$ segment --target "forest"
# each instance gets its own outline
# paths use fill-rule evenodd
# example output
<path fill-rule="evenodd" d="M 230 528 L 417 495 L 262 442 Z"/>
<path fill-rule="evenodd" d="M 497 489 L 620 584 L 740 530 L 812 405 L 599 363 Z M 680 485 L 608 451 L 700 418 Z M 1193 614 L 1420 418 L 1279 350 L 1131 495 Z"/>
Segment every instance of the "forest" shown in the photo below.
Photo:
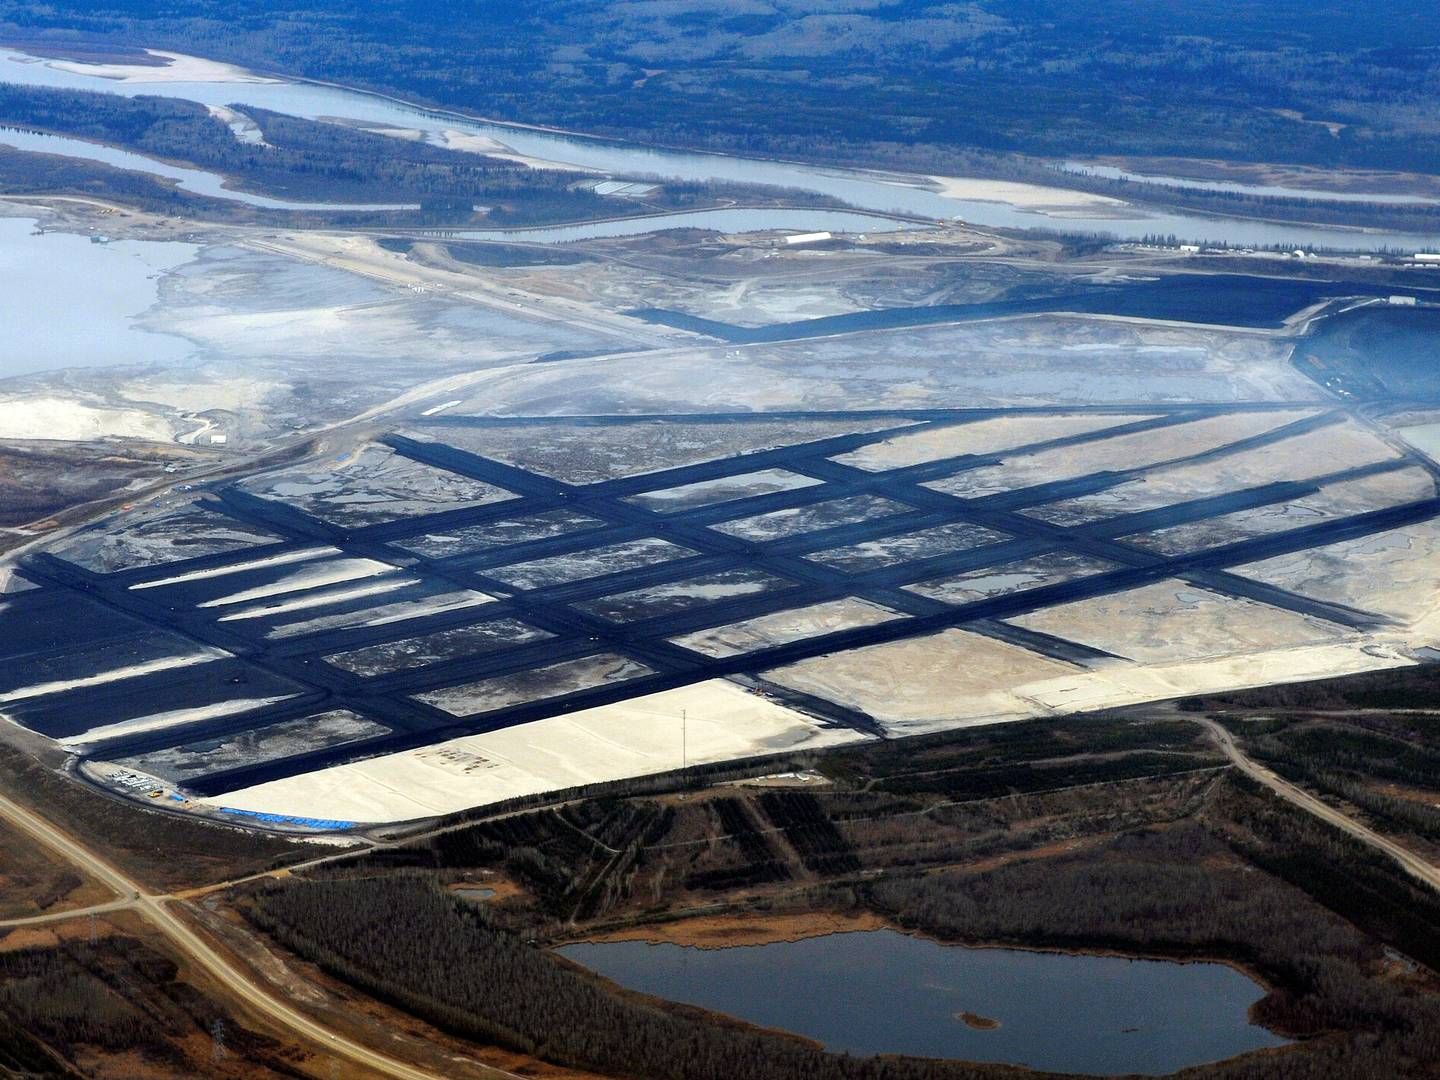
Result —
<path fill-rule="evenodd" d="M 529 167 L 500 159 L 372 133 L 352 126 L 319 122 L 251 107 L 234 107 L 258 125 L 264 142 L 243 142 L 201 104 L 177 98 L 117 95 L 0 83 L 0 125 L 91 140 L 221 174 L 237 189 L 295 201 L 416 204 L 419 211 L 275 211 L 184 192 L 153 176 L 57 155 L 25 153 L 0 146 L 0 184 L 13 193 L 81 192 L 113 197 L 145 209 L 232 220 L 294 221 L 303 218 L 330 224 L 425 224 L 481 222 L 494 226 L 580 220 L 711 206 L 718 200 L 821 204 L 831 201 L 819 196 L 733 185 L 667 182 L 645 200 L 616 200 L 595 194 L 577 173 Z"/>
<path fill-rule="evenodd" d="M 1000 1077 L 1014 1074 L 1003 1067 L 839 1057 L 789 1039 L 618 990 L 551 954 L 545 944 L 682 919 L 690 912 L 768 915 L 859 912 L 945 941 L 1106 950 L 1234 962 L 1263 978 L 1270 991 L 1257 1007 L 1259 1020 L 1298 1040 L 1288 1050 L 1186 1070 L 1186 1076 L 1234 1080 L 1428 1075 L 1440 1045 L 1440 1010 L 1431 973 L 1440 962 L 1440 901 L 1374 853 L 1225 769 L 1196 726 L 1182 720 L 1121 713 L 1014 725 L 834 753 L 819 759 L 826 783 L 803 790 L 730 785 L 706 788 L 682 800 L 661 794 L 610 795 L 468 825 L 244 893 L 240 909 L 280 943 L 338 977 L 449 1032 L 609 1075 L 704 1080 L 713 1077 Z M 519 886 L 502 899 L 477 905 L 449 889 L 490 875 Z M 1396 955 L 1423 965 L 1401 976 Z"/>
<path fill-rule="evenodd" d="M 1291 708 L 1318 709 L 1440 709 L 1440 664 L 1428 663 L 1413 666 L 1305 682 L 1283 684 L 1221 694 L 1199 696 L 1182 701 L 1181 709 L 1208 713 L 1217 710 Z"/>
<path fill-rule="evenodd" d="M 838 914 L 954 942 L 1101 951 L 1236 963 L 1266 986 L 1254 1017 L 1294 1041 L 1289 1046 L 1183 1071 L 1192 1080 L 1322 1080 L 1432 1075 L 1440 1046 L 1440 900 L 1380 855 L 1232 772 L 1200 726 L 1170 711 L 1137 709 L 989 727 L 795 757 L 777 768 L 803 769 L 806 779 L 760 781 L 721 771 L 645 778 L 528 810 L 510 806 L 280 877 L 244 883 L 206 901 L 213 912 L 231 909 L 285 952 L 317 965 L 329 979 L 460 1039 L 603 1075 L 664 1080 L 1000 1080 L 1018 1075 L 1010 1066 L 830 1054 L 805 1041 L 621 990 L 556 955 L 549 946 L 617 931 L 684 926 L 690 916 L 829 921 Z M 0 950 L 0 1068 L 38 1076 L 72 1076 L 74 1063 L 138 1053 L 155 1076 L 182 1075 L 224 1018 L 163 956 L 107 926 L 98 944 L 91 936 Z M 104 838 L 117 860 L 170 887 L 292 861 L 301 847 L 132 809 L 122 813 L 14 753 L 0 756 L 10 783 L 52 799 L 64 826 Z M 1430 717 L 1367 712 L 1361 725 L 1335 739 L 1309 715 L 1261 724 L 1224 716 L 1258 754 L 1272 736 L 1323 770 L 1426 779 L 1434 757 L 1408 744 L 1428 733 Z M 277 1047 L 233 1025 L 227 1028 L 224 1076 L 277 1062 Z M 472 897 L 478 883 L 496 890 L 491 900 Z"/>
<path fill-rule="evenodd" d="M 1435 749 L 1440 731 L 1440 666 L 1425 663 L 1414 667 L 1193 699 L 1182 704 L 1185 709 L 1207 711 L 1225 724 L 1245 751 L 1291 781 L 1304 786 L 1420 850 L 1435 850 L 1440 838 L 1440 753 Z"/>
<path fill-rule="evenodd" d="M 263 133 L 264 143 L 244 143 L 202 105 L 181 99 L 143 96 L 133 98 L 90 92 L 0 84 L 0 121 L 14 127 L 94 140 L 162 159 L 225 174 L 241 189 L 296 201 L 413 202 L 451 218 L 469 219 L 477 202 L 485 202 L 500 212 L 497 216 L 525 220 L 596 216 L 611 210 L 606 201 L 588 190 L 575 189 L 576 174 L 530 168 L 513 163 L 255 109 L 245 111 Z"/>
<path fill-rule="evenodd" d="M 664 0 L 640 5 L 571 0 L 537 7 L 486 0 L 399 3 L 256 0 L 242 14 L 213 0 L 178 5 L 146 0 L 124 5 L 82 0 L 58 6 L 27 0 L 0 0 L 0 38 L 64 55 L 93 56 L 106 44 L 171 48 L 270 70 L 362 86 L 494 117 L 676 144 L 816 160 L 940 164 L 951 151 L 1201 157 L 1440 172 L 1440 136 L 1431 122 L 1440 92 L 1440 23 L 1429 0 L 1400 0 L 1383 8 L 1358 8 L 1341 0 L 1228 0 L 1224 3 L 1158 4 L 1135 0 L 982 0 L 961 6 L 929 0 L 757 0 L 740 8 L 713 0 Z"/>

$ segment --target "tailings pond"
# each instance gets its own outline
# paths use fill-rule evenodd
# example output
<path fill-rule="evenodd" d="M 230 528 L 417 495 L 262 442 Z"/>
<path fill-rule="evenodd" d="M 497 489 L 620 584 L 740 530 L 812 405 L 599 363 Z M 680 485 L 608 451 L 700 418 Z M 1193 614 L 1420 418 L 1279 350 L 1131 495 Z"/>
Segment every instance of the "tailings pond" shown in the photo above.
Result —
<path fill-rule="evenodd" d="M 1364 283 L 1288 280 L 1252 276 L 1216 275 L 1174 275 L 1150 281 L 1082 285 L 1050 295 L 1007 298 L 982 303 L 883 308 L 758 327 L 738 326 L 667 309 L 647 308 L 626 312 L 646 321 L 713 336 L 735 344 L 767 343 L 878 329 L 890 329 L 1034 314 L 1075 313 L 1254 328 L 1280 328 L 1294 314 L 1325 299 L 1373 294 L 1378 287 Z M 1398 321 L 1423 328 L 1406 339 L 1415 350 L 1426 347 L 1434 354 L 1440 311 L 1433 309 L 1374 308 L 1360 316 L 1368 325 L 1391 327 Z M 1321 323 L 1321 335 L 1332 335 L 1331 324 L 1349 326 L 1358 313 Z M 1440 301 L 1440 293 L 1428 290 L 1409 290 L 1432 303 Z M 1394 362 L 1402 366 L 1413 362 L 1408 352 Z"/>
<path fill-rule="evenodd" d="M 1307 375 L 1344 397 L 1368 401 L 1440 402 L 1440 308 L 1424 307 L 1408 308 L 1375 305 L 1351 311 L 1319 322 L 1313 335 L 1297 348 L 1296 363 Z"/>
<path fill-rule="evenodd" d="M 1229 966 L 951 946 L 884 930 L 830 935 L 793 942 L 710 950 L 641 942 L 582 943 L 561 948 L 560 954 L 630 989 L 728 1014 L 761 1026 L 785 1030 L 814 1039 L 832 1051 L 863 1055 L 887 1053 L 1025 1065 L 1039 1069 L 1101 1075 L 1120 1073 L 1160 1074 L 1286 1042 L 1248 1019 L 1248 1008 L 1265 994 L 1258 984 Z"/>
<path fill-rule="evenodd" d="M 0 297 L 0 379 L 59 368 L 179 362 L 191 354 L 193 346 L 182 338 L 143 331 L 132 326 L 132 319 L 146 311 L 157 299 L 158 278 L 196 256 L 196 246 L 175 242 L 132 241 L 97 243 L 84 236 L 51 232 L 38 233 L 33 219 L 0 217 L 0 278 L 6 283 Z M 78 303 L 77 283 L 83 283 L 83 303 Z"/>
<path fill-rule="evenodd" d="M 137 95 L 143 94 L 182 98 L 210 105 L 250 105 L 311 119 L 338 118 L 375 125 L 438 132 L 456 130 L 489 138 L 513 153 L 615 176 L 665 178 L 693 182 L 741 183 L 814 192 L 832 196 L 857 209 L 940 219 L 958 218 L 982 226 L 1021 229 L 1045 228 L 1134 240 L 1158 234 L 1252 248 L 1278 245 L 1360 250 L 1431 250 L 1440 247 L 1440 235 L 1356 230 L 1169 212 L 1157 209 L 1105 204 L 1093 209 L 1069 208 L 1058 218 L 1007 202 L 950 197 L 924 177 L 815 167 L 796 163 L 667 150 L 473 119 L 456 114 L 426 110 L 386 98 L 330 86 L 291 82 L 213 82 L 121 81 L 66 70 L 10 50 L 0 49 L 0 81 Z"/>

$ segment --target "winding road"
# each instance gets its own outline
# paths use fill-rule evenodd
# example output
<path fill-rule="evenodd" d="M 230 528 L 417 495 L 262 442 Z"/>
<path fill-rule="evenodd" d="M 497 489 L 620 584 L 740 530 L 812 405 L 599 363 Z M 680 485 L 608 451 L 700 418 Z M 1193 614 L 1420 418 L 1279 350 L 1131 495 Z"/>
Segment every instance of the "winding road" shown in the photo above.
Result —
<path fill-rule="evenodd" d="M 1247 756 L 1239 749 L 1229 731 L 1216 721 L 1206 718 L 1197 720 L 1235 767 L 1245 775 L 1269 788 L 1285 800 L 1368 845 L 1390 858 L 1409 874 L 1432 888 L 1440 892 L 1440 868 L 1422 858 L 1407 848 L 1382 835 L 1313 796 Z"/>
<path fill-rule="evenodd" d="M 294 1034 L 335 1055 L 396 1080 L 452 1080 L 447 1076 L 405 1063 L 354 1041 L 302 1013 L 256 982 L 198 934 L 169 907 L 173 897 L 145 893 L 138 883 L 27 807 L 0 794 L 0 819 L 20 830 L 117 893 L 119 900 L 79 910 L 0 923 L 4 927 L 30 925 L 125 909 L 133 910 L 167 938 L 185 957 L 209 973 L 236 998 Z M 516 1074 L 472 1061 L 474 1067 L 493 1077 L 520 1080 Z"/>
<path fill-rule="evenodd" d="M 33 926 L 123 910 L 133 910 L 164 935 L 179 952 L 211 975 L 236 998 L 295 1035 L 345 1059 L 396 1080 L 449 1080 L 447 1076 L 404 1062 L 360 1044 L 299 1011 L 252 978 L 181 919 L 171 907 L 180 897 L 148 893 L 134 880 L 31 809 L 0 794 L 0 819 L 26 834 L 112 890 L 118 899 L 80 909 L 0 921 L 0 928 Z M 1236 769 L 1296 806 L 1386 855 L 1416 879 L 1440 892 L 1440 867 L 1325 803 L 1248 757 L 1221 724 L 1209 718 L 1191 718 L 1202 726 Z M 471 1065 L 493 1077 L 520 1080 L 518 1075 L 473 1061 Z M 312 862 L 345 857 L 339 853 Z"/>

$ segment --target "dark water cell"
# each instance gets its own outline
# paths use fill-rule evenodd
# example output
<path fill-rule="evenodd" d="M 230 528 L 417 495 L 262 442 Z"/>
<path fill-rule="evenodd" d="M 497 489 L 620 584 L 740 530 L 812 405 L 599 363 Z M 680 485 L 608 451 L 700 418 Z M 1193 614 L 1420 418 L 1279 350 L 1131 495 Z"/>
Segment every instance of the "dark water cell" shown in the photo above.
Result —
<path fill-rule="evenodd" d="M 139 632 L 101 641 L 68 643 L 58 649 L 16 657 L 0 658 L 0 694 L 56 681 L 80 680 L 101 673 L 197 653 L 197 645 L 165 631 L 143 629 Z"/>
<path fill-rule="evenodd" d="M 1283 1045 L 1285 1040 L 1248 1021 L 1247 1010 L 1265 991 L 1245 975 L 1224 965 L 957 947 L 884 930 L 843 934 L 768 945 L 709 950 L 640 942 L 584 943 L 560 948 L 559 953 L 633 990 L 696 1005 L 816 1039 L 832 1051 L 863 1055 L 887 1053 L 1026 1065 L 1033 1068 L 1101 1075 L 1120 1073 L 1160 1074 L 1266 1047 Z M 999 1022 L 993 1030 L 975 1030 L 958 1018 L 963 1011 Z"/>
<path fill-rule="evenodd" d="M 575 532 L 603 527 L 604 521 L 567 510 L 551 510 L 531 515 L 497 519 L 477 525 L 461 526 L 428 532 L 391 541 L 390 545 L 424 557 L 444 558 L 566 535 Z"/>
<path fill-rule="evenodd" d="M 630 591 L 620 591 L 576 605 L 581 610 L 611 621 L 628 622 L 660 617 L 690 610 L 709 604 L 756 596 L 788 587 L 792 583 L 759 570 L 739 569 L 720 572 L 674 582 L 668 582 Z"/>
<path fill-rule="evenodd" d="M 879 309 L 753 328 L 724 323 L 666 309 L 648 308 L 627 312 L 650 322 L 702 333 L 736 344 L 775 342 L 867 330 L 904 328 L 1013 315 L 1072 312 L 1259 328 L 1277 328 L 1294 313 L 1327 297 L 1376 294 L 1374 284 L 1269 279 L 1239 275 L 1179 275 L 1146 282 L 1082 286 L 1054 295 L 1000 300 L 974 304 L 950 304 Z"/>
<path fill-rule="evenodd" d="M 1373 307 L 1354 311 L 1321 321 L 1312 337 L 1296 348 L 1296 364 L 1306 375 L 1332 390 L 1364 400 L 1409 400 L 1440 401 L 1440 309 Z"/>
<path fill-rule="evenodd" d="M 74 738 L 98 727 L 119 724 L 159 714 L 205 707 L 225 702 L 271 698 L 304 693 L 303 687 L 239 660 L 221 659 L 197 665 L 133 678 L 97 690 L 84 688 L 14 703 L 5 709 L 18 724 L 54 739 Z"/>
<path fill-rule="evenodd" d="M 32 655 L 91 646 L 104 642 L 144 635 L 149 629 L 143 622 L 88 599 L 68 589 L 31 590 L 3 602 L 3 631 L 0 635 L 0 661 L 17 660 L 23 666 Z"/>
<path fill-rule="evenodd" d="M 390 728 L 346 710 L 333 710 L 258 727 L 205 737 L 171 746 L 154 746 L 136 755 L 116 758 L 116 763 L 177 784 L 234 768 L 249 767 L 284 758 L 349 745 L 392 733 Z"/>

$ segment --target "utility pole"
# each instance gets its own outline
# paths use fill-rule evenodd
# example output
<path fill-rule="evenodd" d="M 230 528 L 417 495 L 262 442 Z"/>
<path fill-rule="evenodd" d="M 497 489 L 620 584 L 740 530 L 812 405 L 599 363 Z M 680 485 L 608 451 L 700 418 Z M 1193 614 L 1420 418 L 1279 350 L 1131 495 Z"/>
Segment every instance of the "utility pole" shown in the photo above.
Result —
<path fill-rule="evenodd" d="M 681 781 L 682 787 L 680 798 L 683 800 L 688 777 L 688 710 L 682 708 L 682 774 Z"/>

